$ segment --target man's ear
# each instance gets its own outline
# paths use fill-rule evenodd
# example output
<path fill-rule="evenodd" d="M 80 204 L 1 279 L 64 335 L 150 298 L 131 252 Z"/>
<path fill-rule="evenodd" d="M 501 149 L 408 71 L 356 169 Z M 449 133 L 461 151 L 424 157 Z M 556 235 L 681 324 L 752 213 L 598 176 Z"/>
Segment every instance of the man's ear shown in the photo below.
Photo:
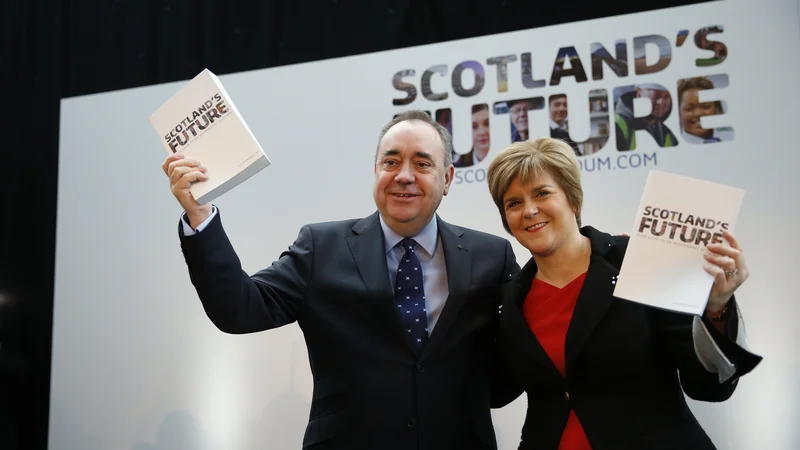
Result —
<path fill-rule="evenodd" d="M 453 180 L 454 176 L 454 168 L 453 164 L 450 164 L 445 171 L 445 184 L 444 191 L 443 195 L 447 195 L 449 191 L 449 188 Z"/>

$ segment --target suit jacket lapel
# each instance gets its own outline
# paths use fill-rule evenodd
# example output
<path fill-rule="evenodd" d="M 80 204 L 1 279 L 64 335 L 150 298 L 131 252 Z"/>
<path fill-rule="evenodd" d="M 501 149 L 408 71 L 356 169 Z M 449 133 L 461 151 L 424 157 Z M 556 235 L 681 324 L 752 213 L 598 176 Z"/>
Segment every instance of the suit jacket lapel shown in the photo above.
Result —
<path fill-rule="evenodd" d="M 608 262 L 612 257 L 609 252 L 617 251 L 616 245 L 610 235 L 598 231 L 591 227 L 585 227 L 580 231 L 590 238 L 592 249 L 590 264 L 567 333 L 565 345 L 566 376 L 569 377 L 578 357 L 594 331 L 616 300 L 613 296 L 614 284 L 619 271 L 615 266 Z M 523 305 L 537 271 L 536 263 L 531 259 L 507 287 L 506 295 L 510 296 L 513 302 L 505 301 L 502 314 L 507 327 L 508 339 L 522 348 L 524 353 L 555 377 L 563 378 L 529 327 L 523 313 Z"/>
<path fill-rule="evenodd" d="M 429 340 L 424 347 L 421 356 L 423 358 L 430 354 L 443 339 L 451 327 L 468 296 L 471 278 L 472 262 L 473 255 L 470 250 L 470 246 L 462 230 L 443 221 L 436 215 L 438 231 L 444 253 L 449 294 L 441 314 L 430 336 Z"/>
<path fill-rule="evenodd" d="M 393 331 L 399 336 L 403 336 L 402 329 L 402 322 L 399 315 L 394 307 L 394 297 L 388 273 L 383 233 L 377 212 L 359 221 L 352 227 L 353 235 L 349 236 L 346 240 L 362 279 L 367 289 L 368 297 L 380 316 L 389 323 Z"/>
<path fill-rule="evenodd" d="M 590 264 L 567 333 L 565 345 L 566 373 L 570 377 L 571 370 L 589 338 L 616 300 L 613 296 L 614 287 L 619 270 L 607 261 L 610 251 L 615 251 L 615 246 L 610 235 L 598 231 L 590 227 L 586 227 L 581 231 L 590 238 L 592 249 Z"/>
<path fill-rule="evenodd" d="M 564 379 L 530 328 L 524 316 L 523 305 L 530 289 L 537 270 L 538 269 L 532 257 L 509 284 L 504 286 L 505 291 L 504 295 L 505 299 L 502 314 L 506 327 L 508 344 L 515 347 L 549 373 L 553 377 Z"/>

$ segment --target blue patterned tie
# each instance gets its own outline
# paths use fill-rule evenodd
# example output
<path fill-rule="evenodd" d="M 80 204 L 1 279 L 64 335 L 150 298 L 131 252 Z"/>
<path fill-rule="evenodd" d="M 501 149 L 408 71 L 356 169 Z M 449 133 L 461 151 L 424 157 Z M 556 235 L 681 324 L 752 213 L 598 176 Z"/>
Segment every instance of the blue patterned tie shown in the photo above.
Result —
<path fill-rule="evenodd" d="M 408 333 L 413 343 L 417 349 L 421 349 L 428 338 L 427 325 L 427 315 L 423 285 L 423 279 L 421 263 L 415 252 L 418 243 L 410 238 L 405 238 L 400 243 L 405 252 L 400 261 L 396 277 L 395 299 L 404 325 L 404 331 Z"/>

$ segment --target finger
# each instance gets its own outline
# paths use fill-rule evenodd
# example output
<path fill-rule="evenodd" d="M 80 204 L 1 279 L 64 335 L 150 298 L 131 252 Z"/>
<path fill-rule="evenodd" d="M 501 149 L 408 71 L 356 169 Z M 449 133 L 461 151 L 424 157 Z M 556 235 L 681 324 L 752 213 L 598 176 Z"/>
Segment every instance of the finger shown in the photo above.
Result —
<path fill-rule="evenodd" d="M 732 257 L 720 255 L 716 255 L 711 253 L 704 253 L 704 257 L 707 262 L 720 267 L 727 271 L 733 271 L 737 267 L 736 262 Z"/>
<path fill-rule="evenodd" d="M 196 166 L 200 164 L 198 160 L 182 157 L 171 161 L 168 165 L 168 169 L 177 167 L 182 166 Z"/>
<path fill-rule="evenodd" d="M 728 282 L 727 278 L 722 268 L 718 266 L 712 264 L 706 263 L 703 268 L 710 274 L 714 277 L 714 285 L 712 289 L 716 288 L 724 292 L 724 289 Z"/>
<path fill-rule="evenodd" d="M 205 181 L 209 178 L 205 173 L 195 170 L 184 174 L 175 186 L 175 188 L 181 190 L 186 189 L 188 190 L 192 182 Z"/>
<path fill-rule="evenodd" d="M 723 245 L 724 244 L 708 244 L 707 249 L 710 252 L 717 255 L 726 256 L 736 260 L 742 253 L 740 249 L 735 248 Z"/>
<path fill-rule="evenodd" d="M 200 181 L 205 181 L 208 179 L 208 175 L 199 171 L 193 171 L 184 175 L 178 182 L 177 187 L 181 189 L 187 189 L 187 191 L 192 183 Z"/>
<path fill-rule="evenodd" d="M 191 159 L 180 159 L 170 163 L 168 167 L 167 175 L 172 179 L 173 173 L 174 170 L 180 167 L 184 167 L 190 169 L 199 167 L 200 165 L 199 161 Z"/>
<path fill-rule="evenodd" d="M 170 178 L 170 184 L 175 185 L 179 182 L 182 177 L 189 173 L 194 171 L 198 171 L 202 173 L 206 172 L 205 168 L 201 166 L 196 167 L 184 166 L 180 166 L 172 170 Z"/>
<path fill-rule="evenodd" d="M 723 236 L 725 239 L 730 245 L 732 247 L 741 251 L 738 241 L 734 235 L 729 231 L 727 230 L 723 230 Z"/>
<path fill-rule="evenodd" d="M 184 155 L 179 153 L 175 153 L 167 157 L 163 164 L 162 163 L 162 168 L 167 175 L 169 175 L 168 169 L 170 164 L 174 161 L 185 158 L 184 157 Z"/>
<path fill-rule="evenodd" d="M 170 167 L 169 172 L 169 176 L 170 184 L 173 185 L 177 184 L 181 177 L 193 169 L 189 167 L 185 167 Z"/>

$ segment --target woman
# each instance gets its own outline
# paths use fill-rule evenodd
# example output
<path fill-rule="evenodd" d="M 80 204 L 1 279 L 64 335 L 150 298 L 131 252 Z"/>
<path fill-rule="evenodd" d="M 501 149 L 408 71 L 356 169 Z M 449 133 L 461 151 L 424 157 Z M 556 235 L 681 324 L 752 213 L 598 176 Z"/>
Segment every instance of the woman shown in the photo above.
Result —
<path fill-rule="evenodd" d="M 490 147 L 489 110 L 488 104 L 480 104 L 472 106 L 472 128 L 473 146 L 469 153 L 463 154 L 456 154 L 454 158 L 453 165 L 456 167 L 467 167 L 475 165 L 484 159 L 488 154 Z"/>
<path fill-rule="evenodd" d="M 693 416 L 682 393 L 696 400 L 723 401 L 732 394 L 738 378 L 753 369 L 760 359 L 735 344 L 738 322 L 733 293 L 749 274 L 735 237 L 724 234 L 731 246 L 709 245 L 705 268 L 715 279 L 704 318 L 696 321 L 692 317 L 613 298 L 613 285 L 629 238 L 607 234 L 587 226 L 580 229 L 582 198 L 579 167 L 572 148 L 561 140 L 545 138 L 515 143 L 495 157 L 488 170 L 488 184 L 506 230 L 531 252 L 532 258 L 506 287 L 501 312 L 501 346 L 511 379 L 507 401 L 515 399 L 524 389 L 529 399 L 520 448 L 541 450 L 714 449 L 713 444 Z M 724 375 L 705 368 L 714 366 L 696 356 L 693 333 L 708 332 L 734 367 L 736 373 Z"/>

